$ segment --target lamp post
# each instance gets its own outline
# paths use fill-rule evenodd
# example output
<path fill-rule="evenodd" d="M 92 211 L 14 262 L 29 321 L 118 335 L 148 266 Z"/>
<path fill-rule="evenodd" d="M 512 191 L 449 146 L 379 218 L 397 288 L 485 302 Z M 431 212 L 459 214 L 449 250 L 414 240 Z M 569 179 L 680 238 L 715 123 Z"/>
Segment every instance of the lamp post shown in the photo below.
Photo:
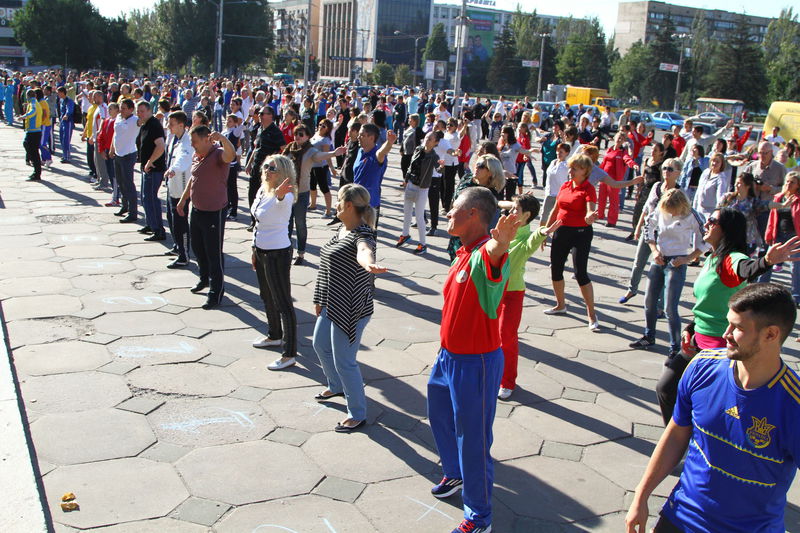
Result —
<path fill-rule="evenodd" d="M 464 50 L 468 37 L 467 33 L 469 29 L 468 24 L 468 18 L 466 15 L 466 10 L 467 0 L 462 0 L 461 12 L 460 12 L 456 35 L 456 62 L 454 80 L 454 103 L 453 101 L 454 116 L 460 116 L 460 111 L 461 101 L 460 97 L 462 78 L 462 74 L 464 54 Z"/>
<path fill-rule="evenodd" d="M 538 74 L 537 93 L 536 97 L 537 99 L 541 98 L 542 76 L 545 39 L 551 35 L 547 33 L 542 33 L 538 35 L 542 38 L 540 50 L 539 70 Z"/>
<path fill-rule="evenodd" d="M 397 36 L 403 36 L 411 38 L 414 38 L 414 63 L 413 82 L 413 86 L 416 87 L 417 83 L 418 57 L 418 46 L 419 40 L 427 37 L 429 35 L 410 35 L 395 29 L 393 33 Z"/>
<path fill-rule="evenodd" d="M 679 49 L 679 59 L 675 93 L 673 111 L 677 113 L 680 107 L 679 105 L 680 93 L 680 85 L 682 70 L 682 63 L 684 52 L 684 39 L 691 35 L 684 33 L 679 34 L 673 34 L 672 37 L 679 39 L 680 48 Z"/>
<path fill-rule="evenodd" d="M 217 31 L 215 57 L 215 70 L 218 77 L 221 73 L 222 48 L 223 38 L 223 16 L 225 0 L 218 0 L 218 3 L 214 0 L 210 0 L 217 8 Z M 237 1 L 228 1 L 228 5 L 243 4 L 262 4 L 258 1 L 244 0 L 239 0 Z"/>

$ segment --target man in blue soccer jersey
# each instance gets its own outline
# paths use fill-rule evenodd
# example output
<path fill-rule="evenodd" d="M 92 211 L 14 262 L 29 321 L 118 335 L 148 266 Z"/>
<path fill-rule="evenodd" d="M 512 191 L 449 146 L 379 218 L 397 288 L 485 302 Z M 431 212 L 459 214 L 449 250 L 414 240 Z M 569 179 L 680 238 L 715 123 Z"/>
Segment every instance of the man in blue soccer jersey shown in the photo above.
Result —
<path fill-rule="evenodd" d="M 702 351 L 694 357 L 681 379 L 673 415 L 653 454 L 637 489 L 626 519 L 627 533 L 644 533 L 648 514 L 647 500 L 652 491 L 675 467 L 688 449 L 680 480 L 662 508 L 654 531 L 658 533 L 699 532 L 783 533 L 786 495 L 800 462 L 800 378 L 780 359 L 781 346 L 792 330 L 796 317 L 796 306 L 789 291 L 773 282 L 748 285 L 730 298 L 728 316 L 729 325 L 725 333 L 726 348 Z"/>

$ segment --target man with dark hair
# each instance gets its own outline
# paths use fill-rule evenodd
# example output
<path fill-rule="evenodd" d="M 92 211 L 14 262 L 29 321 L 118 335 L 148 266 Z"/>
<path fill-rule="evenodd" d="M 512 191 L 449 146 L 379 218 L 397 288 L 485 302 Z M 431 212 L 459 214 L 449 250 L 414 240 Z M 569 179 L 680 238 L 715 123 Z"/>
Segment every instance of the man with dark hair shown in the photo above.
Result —
<path fill-rule="evenodd" d="M 57 89 L 58 101 L 58 110 L 57 114 L 60 118 L 59 131 L 59 137 L 62 153 L 61 163 L 69 163 L 71 158 L 71 139 L 74 126 L 73 118 L 74 116 L 74 101 L 68 97 L 66 87 L 60 87 Z"/>
<path fill-rule="evenodd" d="M 501 216 L 490 238 L 488 224 L 497 212 L 497 200 L 487 188 L 473 187 L 463 191 L 448 214 L 448 232 L 466 244 L 459 249 L 444 285 L 444 301 L 441 324 L 441 347 L 428 380 L 428 414 L 432 432 L 441 460 L 444 477 L 431 491 L 436 498 L 445 498 L 463 488 L 464 520 L 452 533 L 489 533 L 492 528 L 491 498 L 493 482 L 493 467 L 490 452 L 497 394 L 504 365 L 499 326 L 498 310 L 508 278 L 507 250 L 520 224 L 516 215 Z"/>
<path fill-rule="evenodd" d="M 145 213 L 146 226 L 140 229 L 140 233 L 151 234 L 145 241 L 162 241 L 166 239 L 166 234 L 163 224 L 161 210 L 161 204 L 158 194 L 166 168 L 164 153 L 165 153 L 165 136 L 163 127 L 158 119 L 153 116 L 150 103 L 142 101 L 137 104 L 137 114 L 140 128 L 136 143 L 139 153 L 139 163 L 141 164 L 142 180 L 141 200 Z"/>
<path fill-rule="evenodd" d="M 34 171 L 28 178 L 28 181 L 41 181 L 41 159 L 39 150 L 39 146 L 41 142 L 42 134 L 43 109 L 36 97 L 36 91 L 30 88 L 25 94 L 27 101 L 27 106 L 24 115 L 22 116 L 25 134 L 23 144 L 26 154 L 26 158 L 33 167 Z"/>
<path fill-rule="evenodd" d="M 680 381 L 677 402 L 672 417 L 653 454 L 642 479 L 637 487 L 626 521 L 628 533 L 644 532 L 648 516 L 647 498 L 661 481 L 672 472 L 688 449 L 681 478 L 661 510 L 655 533 L 667 533 L 695 531 L 746 532 L 760 531 L 783 532 L 786 495 L 800 462 L 800 378 L 780 358 L 781 347 L 793 328 L 797 311 L 791 293 L 780 285 L 769 283 L 755 283 L 736 292 L 729 300 L 728 327 L 724 335 L 728 347 L 702 351 L 693 358 Z"/>
<path fill-rule="evenodd" d="M 167 220 L 173 240 L 173 247 L 166 254 L 178 257 L 166 267 L 173 269 L 188 265 L 190 239 L 188 219 L 177 212 L 176 207 L 185 189 L 189 178 L 192 162 L 193 152 L 190 136 L 187 132 L 188 116 L 183 110 L 170 113 L 168 120 L 169 133 L 166 151 L 166 173 L 168 198 L 167 213 Z"/>
<path fill-rule="evenodd" d="M 354 183 L 364 186 L 370 193 L 370 204 L 376 211 L 376 232 L 380 213 L 380 207 L 381 185 L 388 163 L 386 158 L 397 138 L 396 134 L 392 131 L 386 132 L 386 140 L 381 148 L 377 144 L 380 134 L 380 129 L 373 124 L 368 123 L 361 126 L 358 137 L 360 148 L 353 167 L 353 177 Z"/>
<path fill-rule="evenodd" d="M 110 153 L 114 155 L 115 175 L 119 188 L 121 200 L 121 209 L 114 215 L 119 216 L 128 215 L 119 222 L 121 223 L 132 223 L 138 221 L 138 211 L 136 186 L 134 182 L 134 170 L 137 157 L 137 149 L 136 142 L 139 132 L 138 118 L 134 113 L 134 102 L 130 99 L 124 99 L 120 105 L 120 113 L 115 120 L 114 127 L 114 134 Z"/>
<path fill-rule="evenodd" d="M 219 132 L 212 132 L 208 126 L 203 125 L 193 127 L 190 131 L 192 146 L 195 152 L 191 168 L 191 176 L 176 206 L 177 215 L 185 216 L 185 207 L 187 200 L 191 199 L 192 204 L 190 222 L 191 244 L 199 269 L 199 282 L 190 292 L 197 293 L 208 287 L 207 302 L 201 307 L 207 310 L 218 306 L 221 302 L 224 292 L 223 236 L 224 230 L 224 219 L 228 204 L 227 189 L 228 167 L 236 156 L 235 149 L 228 139 Z"/>
<path fill-rule="evenodd" d="M 266 106 L 261 109 L 259 117 L 260 125 L 260 130 L 254 144 L 254 150 L 250 152 L 245 170 L 250 176 L 248 191 L 248 207 L 251 206 L 262 183 L 262 166 L 267 156 L 278 153 L 285 142 L 282 132 L 274 121 L 274 111 L 270 106 Z M 255 218 L 251 215 L 251 223 L 247 230 L 252 231 L 255 225 Z"/>

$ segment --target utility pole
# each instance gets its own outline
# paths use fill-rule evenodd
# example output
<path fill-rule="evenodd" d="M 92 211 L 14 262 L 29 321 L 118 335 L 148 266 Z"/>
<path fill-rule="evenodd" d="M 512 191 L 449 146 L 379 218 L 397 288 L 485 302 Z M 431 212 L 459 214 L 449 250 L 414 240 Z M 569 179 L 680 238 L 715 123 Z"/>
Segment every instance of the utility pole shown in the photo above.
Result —
<path fill-rule="evenodd" d="M 303 74 L 304 86 L 304 90 L 308 90 L 309 82 L 310 58 L 311 28 L 312 6 L 312 0 L 308 0 L 307 5 L 307 10 L 305 34 L 304 55 L 304 69 Z"/>
<path fill-rule="evenodd" d="M 223 33 L 223 22 L 224 0 L 219 0 L 218 8 L 217 35 L 215 69 L 218 78 L 221 74 L 222 51 Z"/>
<path fill-rule="evenodd" d="M 467 23 L 466 10 L 467 0 L 462 0 L 462 4 L 456 34 L 456 62 L 454 80 L 454 116 L 459 116 L 462 102 L 460 96 L 462 79 L 462 73 L 464 50 L 464 46 L 467 40 L 468 27 Z"/>
<path fill-rule="evenodd" d="M 673 35 L 673 37 L 677 37 L 679 40 L 679 59 L 675 93 L 673 111 L 677 113 L 679 111 L 680 107 L 679 103 L 680 99 L 680 85 L 682 70 L 682 62 L 684 54 L 684 39 L 690 35 L 683 33 Z"/>
<path fill-rule="evenodd" d="M 540 50 L 539 70 L 538 74 L 537 93 L 536 98 L 537 100 L 541 98 L 542 90 L 542 82 L 543 62 L 545 39 L 550 35 L 546 33 L 541 33 L 540 36 L 542 38 Z"/>

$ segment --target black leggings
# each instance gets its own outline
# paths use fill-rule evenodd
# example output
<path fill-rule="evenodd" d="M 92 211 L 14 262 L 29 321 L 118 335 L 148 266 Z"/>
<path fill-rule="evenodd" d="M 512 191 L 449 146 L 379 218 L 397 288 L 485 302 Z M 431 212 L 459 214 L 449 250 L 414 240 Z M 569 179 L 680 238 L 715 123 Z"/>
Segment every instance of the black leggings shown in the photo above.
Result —
<path fill-rule="evenodd" d="M 317 190 L 317 187 L 324 195 L 330 192 L 328 184 L 327 167 L 322 167 L 313 167 L 311 170 L 311 179 L 310 184 L 311 190 Z"/>
<path fill-rule="evenodd" d="M 228 216 L 237 214 L 239 197 L 238 196 L 238 175 L 240 168 L 238 164 L 230 167 L 227 182 L 228 204 Z"/>
<path fill-rule="evenodd" d="M 563 273 L 565 264 L 571 250 L 575 248 L 573 256 L 573 265 L 578 286 L 583 286 L 591 282 L 587 272 L 588 259 L 593 233 L 592 226 L 573 227 L 561 226 L 553 235 L 550 255 L 551 263 L 551 281 L 564 281 Z"/>
<path fill-rule="evenodd" d="M 656 386 L 656 391 L 660 408 L 665 426 L 667 425 L 672 417 L 677 398 L 679 382 L 685 370 L 690 362 L 679 353 L 670 356 L 664 364 L 664 368 L 661 376 Z"/>
<path fill-rule="evenodd" d="M 256 264 L 256 271 L 261 297 L 264 304 L 269 327 L 268 339 L 283 339 L 282 357 L 297 357 L 297 321 L 292 299 L 289 273 L 292 255 L 292 246 L 283 249 L 267 250 L 255 248 Z"/>

